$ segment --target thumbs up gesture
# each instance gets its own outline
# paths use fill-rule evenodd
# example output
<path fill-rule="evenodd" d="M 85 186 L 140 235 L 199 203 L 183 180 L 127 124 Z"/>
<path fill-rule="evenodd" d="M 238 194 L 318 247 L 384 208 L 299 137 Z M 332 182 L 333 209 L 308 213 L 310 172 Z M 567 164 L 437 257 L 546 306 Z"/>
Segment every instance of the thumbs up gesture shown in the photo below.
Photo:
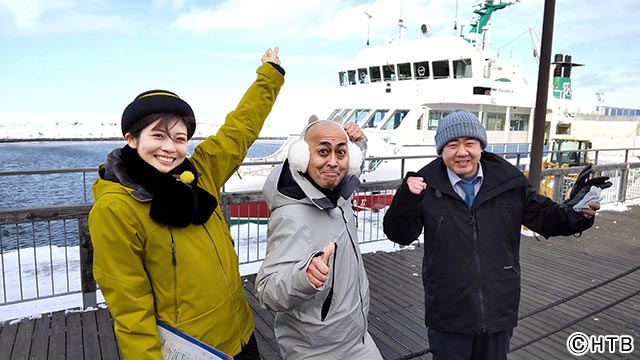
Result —
<path fill-rule="evenodd" d="M 306 274 L 309 281 L 315 288 L 319 288 L 323 286 L 324 283 L 327 279 L 330 268 L 329 267 L 329 260 L 335 249 L 335 242 L 329 242 L 322 252 L 320 252 L 313 257 L 306 271 Z"/>

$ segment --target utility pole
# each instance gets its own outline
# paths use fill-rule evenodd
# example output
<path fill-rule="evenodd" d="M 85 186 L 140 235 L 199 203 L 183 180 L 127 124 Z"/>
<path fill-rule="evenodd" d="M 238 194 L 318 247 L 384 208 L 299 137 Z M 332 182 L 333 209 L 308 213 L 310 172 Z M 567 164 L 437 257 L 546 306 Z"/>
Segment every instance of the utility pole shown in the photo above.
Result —
<path fill-rule="evenodd" d="M 538 78 L 536 103 L 534 113 L 534 119 L 530 161 L 529 168 L 529 182 L 538 193 L 539 193 L 541 177 L 542 155 L 544 142 L 546 113 L 547 107 L 550 66 L 550 62 L 553 38 L 553 31 L 555 4 L 555 0 L 545 0 L 541 46 Z"/>

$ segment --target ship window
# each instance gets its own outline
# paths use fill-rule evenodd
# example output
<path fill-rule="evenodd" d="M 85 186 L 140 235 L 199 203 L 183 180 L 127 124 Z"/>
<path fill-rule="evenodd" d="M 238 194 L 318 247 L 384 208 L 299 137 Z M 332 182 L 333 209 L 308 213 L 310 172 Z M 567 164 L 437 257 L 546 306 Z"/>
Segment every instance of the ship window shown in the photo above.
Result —
<path fill-rule="evenodd" d="M 382 128 L 384 130 L 390 130 L 398 128 L 402 121 L 409 111 L 410 110 L 396 110 L 384 125 Z"/>
<path fill-rule="evenodd" d="M 449 78 L 450 74 L 450 72 L 449 65 L 447 60 L 443 60 L 439 61 L 435 61 L 432 63 L 433 67 L 433 75 L 434 79 L 438 79 Z"/>
<path fill-rule="evenodd" d="M 336 115 L 338 115 L 338 113 L 343 109 L 335 109 L 330 115 L 328 118 L 328 120 L 333 120 Z"/>
<path fill-rule="evenodd" d="M 428 128 L 428 130 L 436 130 L 438 125 L 439 120 L 444 117 L 450 113 L 450 111 L 431 110 L 429 113 Z"/>
<path fill-rule="evenodd" d="M 342 71 L 340 72 L 339 73 L 339 80 L 340 86 L 346 86 L 348 85 L 347 76 L 346 72 Z"/>
<path fill-rule="evenodd" d="M 396 74 L 395 65 L 393 64 L 388 64 L 383 66 L 383 70 L 384 80 L 387 81 L 394 81 L 396 78 Z"/>
<path fill-rule="evenodd" d="M 402 63 L 404 64 L 399 64 L 397 65 L 398 73 L 398 80 L 410 80 L 412 79 L 411 72 L 411 64 L 409 63 Z"/>
<path fill-rule="evenodd" d="M 501 113 L 487 112 L 486 117 L 486 130 L 489 131 L 499 131 L 504 130 L 505 118 L 505 114 Z"/>
<path fill-rule="evenodd" d="M 344 119 L 349 112 L 351 112 L 352 109 L 343 109 L 339 116 L 343 119 Z"/>
<path fill-rule="evenodd" d="M 491 95 L 491 88 L 487 87 L 475 86 L 473 88 L 473 94 L 476 95 Z"/>
<path fill-rule="evenodd" d="M 422 130 L 424 125 L 424 114 L 421 114 L 417 122 L 416 130 Z"/>
<path fill-rule="evenodd" d="M 369 83 L 369 77 L 368 73 L 367 68 L 359 68 L 358 71 L 358 79 L 360 84 L 365 84 Z"/>
<path fill-rule="evenodd" d="M 454 60 L 453 62 L 454 74 L 454 78 L 471 78 L 472 76 L 472 72 L 471 59 L 463 59 L 461 60 Z"/>
<path fill-rule="evenodd" d="M 371 118 L 367 121 L 368 122 L 360 127 L 364 128 L 376 128 L 385 117 L 386 115 L 389 111 L 388 109 L 376 109 Z"/>
<path fill-rule="evenodd" d="M 529 115 L 527 114 L 511 114 L 510 124 L 510 128 L 508 128 L 512 131 L 528 131 Z"/>
<path fill-rule="evenodd" d="M 349 69 L 348 74 L 349 85 L 355 85 L 356 83 L 356 71 L 354 70 L 350 70 Z"/>
<path fill-rule="evenodd" d="M 355 122 L 356 123 L 360 126 L 362 127 L 362 124 L 366 119 L 371 110 L 369 109 L 356 109 L 350 116 L 345 123 Z"/>
<path fill-rule="evenodd" d="M 428 60 L 423 62 L 418 62 L 414 64 L 414 69 L 415 75 L 417 80 L 424 79 L 428 79 L 430 74 L 429 71 L 429 64 Z"/>
<path fill-rule="evenodd" d="M 381 81 L 381 74 L 380 67 L 376 66 L 372 67 L 369 67 L 369 74 L 371 82 L 376 82 Z"/>

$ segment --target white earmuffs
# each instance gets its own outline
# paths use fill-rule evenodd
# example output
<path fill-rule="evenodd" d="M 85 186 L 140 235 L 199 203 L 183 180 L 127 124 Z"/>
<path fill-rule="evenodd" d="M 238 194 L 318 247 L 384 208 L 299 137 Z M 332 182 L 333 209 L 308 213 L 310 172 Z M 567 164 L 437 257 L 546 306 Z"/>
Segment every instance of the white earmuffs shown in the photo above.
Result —
<path fill-rule="evenodd" d="M 305 134 L 310 127 L 318 122 L 318 119 L 308 124 L 302 132 L 300 138 L 291 144 L 288 151 L 288 158 L 290 167 L 294 170 L 303 173 L 307 171 L 310 159 L 309 145 L 304 139 Z M 349 166 L 347 173 L 349 175 L 359 175 L 363 158 L 361 149 L 354 143 L 348 140 Z M 347 139 L 350 139 L 342 127 L 340 127 L 344 133 Z"/>

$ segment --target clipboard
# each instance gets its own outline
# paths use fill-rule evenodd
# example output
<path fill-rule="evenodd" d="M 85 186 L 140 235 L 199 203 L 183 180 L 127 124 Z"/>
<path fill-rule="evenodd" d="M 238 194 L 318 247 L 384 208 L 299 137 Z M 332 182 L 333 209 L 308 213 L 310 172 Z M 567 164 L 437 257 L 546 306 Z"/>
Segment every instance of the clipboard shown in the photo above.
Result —
<path fill-rule="evenodd" d="M 195 338 L 157 319 L 157 329 L 161 344 L 161 351 L 163 360 L 233 360 L 233 357 L 211 346 L 206 344 Z"/>

